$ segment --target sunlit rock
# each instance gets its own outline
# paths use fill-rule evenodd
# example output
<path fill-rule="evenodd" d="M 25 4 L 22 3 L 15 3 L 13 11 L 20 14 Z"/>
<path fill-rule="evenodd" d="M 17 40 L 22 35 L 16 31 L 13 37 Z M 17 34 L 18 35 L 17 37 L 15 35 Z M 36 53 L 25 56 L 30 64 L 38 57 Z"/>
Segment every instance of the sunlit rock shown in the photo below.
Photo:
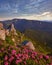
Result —
<path fill-rule="evenodd" d="M 6 35 L 5 34 L 5 30 L 0 30 L 0 38 L 1 40 L 5 40 Z"/>
<path fill-rule="evenodd" d="M 15 35 L 17 35 L 16 30 L 14 26 L 14 24 L 12 24 L 11 27 L 11 32 Z"/>
<path fill-rule="evenodd" d="M 5 33 L 5 28 L 4 30 L 3 25 L 4 24 L 0 23 L 0 38 L 1 40 L 5 40 L 5 36 L 6 38 Z"/>
<path fill-rule="evenodd" d="M 5 32 L 8 37 L 10 34 L 10 33 L 8 28 Z"/>
<path fill-rule="evenodd" d="M 23 47 L 24 46 L 27 46 L 29 49 L 34 50 L 35 50 L 35 48 L 32 42 L 30 41 L 24 40 L 26 41 L 22 42 Z"/>
<path fill-rule="evenodd" d="M 3 25 L 4 24 L 0 23 L 0 29 L 3 29 Z"/>

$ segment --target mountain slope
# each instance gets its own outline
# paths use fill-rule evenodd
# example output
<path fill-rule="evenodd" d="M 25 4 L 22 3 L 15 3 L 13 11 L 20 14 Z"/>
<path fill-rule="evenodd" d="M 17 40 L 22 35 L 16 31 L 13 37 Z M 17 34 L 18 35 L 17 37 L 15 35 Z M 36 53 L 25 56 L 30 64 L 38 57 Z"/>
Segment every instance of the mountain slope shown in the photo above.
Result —
<path fill-rule="evenodd" d="M 35 42 L 37 43 L 35 45 L 38 47 L 39 46 L 43 48 L 44 50 L 52 52 L 51 48 L 52 50 L 52 34 L 50 34 L 47 32 L 40 31 L 34 30 L 28 30 L 26 31 L 25 32 L 25 36 L 29 38 Z"/>
<path fill-rule="evenodd" d="M 2 21 L 5 26 L 5 29 L 9 24 L 14 23 L 16 29 L 20 31 L 21 32 L 23 32 L 28 29 L 39 30 L 43 31 L 52 32 L 52 22 L 43 21 L 31 20 L 19 19 L 12 19 L 14 20 L 10 20 Z"/>

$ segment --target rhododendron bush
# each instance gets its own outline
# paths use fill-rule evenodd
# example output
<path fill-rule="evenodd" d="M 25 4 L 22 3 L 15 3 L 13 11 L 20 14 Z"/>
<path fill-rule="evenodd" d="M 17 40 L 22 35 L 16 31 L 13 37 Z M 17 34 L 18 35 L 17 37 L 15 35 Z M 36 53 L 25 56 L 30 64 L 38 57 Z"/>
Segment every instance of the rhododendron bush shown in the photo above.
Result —
<path fill-rule="evenodd" d="M 1 43 L 0 46 L 0 65 L 52 65 L 52 60 L 51 56 L 45 55 L 41 53 L 39 53 L 35 51 L 31 50 L 27 47 L 23 47 L 25 46 L 21 47 L 15 46 L 17 47 L 10 45 L 6 47 L 4 47 Z"/>

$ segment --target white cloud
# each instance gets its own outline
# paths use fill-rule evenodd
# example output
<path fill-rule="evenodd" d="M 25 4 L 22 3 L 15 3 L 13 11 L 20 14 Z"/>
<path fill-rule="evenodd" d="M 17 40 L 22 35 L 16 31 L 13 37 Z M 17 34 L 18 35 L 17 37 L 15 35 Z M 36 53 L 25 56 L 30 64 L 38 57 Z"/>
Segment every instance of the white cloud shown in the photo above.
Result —
<path fill-rule="evenodd" d="M 39 15 L 33 14 L 35 15 L 30 15 L 19 17 L 20 18 L 28 19 L 33 20 L 52 20 L 52 13 L 48 12 L 45 12 Z"/>
<path fill-rule="evenodd" d="M 3 20 L 16 18 L 22 19 L 35 20 L 52 20 L 52 13 L 48 12 L 44 12 L 44 13 L 38 15 L 36 14 L 31 15 L 25 14 L 24 15 L 17 17 L 19 16 L 14 17 L 16 16 L 12 17 L 8 18 L 10 17 L 7 18 L 0 18 L 0 20 Z"/>
<path fill-rule="evenodd" d="M 50 12 L 45 12 L 41 14 L 42 16 L 46 15 L 50 15 Z"/>

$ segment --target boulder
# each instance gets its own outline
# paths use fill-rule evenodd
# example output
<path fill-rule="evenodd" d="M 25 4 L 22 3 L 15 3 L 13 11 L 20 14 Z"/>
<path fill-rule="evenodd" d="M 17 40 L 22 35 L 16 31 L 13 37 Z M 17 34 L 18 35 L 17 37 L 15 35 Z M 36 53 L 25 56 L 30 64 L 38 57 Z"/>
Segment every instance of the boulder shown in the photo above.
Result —
<path fill-rule="evenodd" d="M 29 49 L 34 50 L 35 50 L 35 48 L 32 42 L 30 41 L 24 40 L 26 41 L 22 42 L 22 46 L 27 46 Z"/>
<path fill-rule="evenodd" d="M 29 41 L 29 42 L 25 45 L 29 47 L 29 49 L 35 50 L 35 48 L 32 42 Z"/>

